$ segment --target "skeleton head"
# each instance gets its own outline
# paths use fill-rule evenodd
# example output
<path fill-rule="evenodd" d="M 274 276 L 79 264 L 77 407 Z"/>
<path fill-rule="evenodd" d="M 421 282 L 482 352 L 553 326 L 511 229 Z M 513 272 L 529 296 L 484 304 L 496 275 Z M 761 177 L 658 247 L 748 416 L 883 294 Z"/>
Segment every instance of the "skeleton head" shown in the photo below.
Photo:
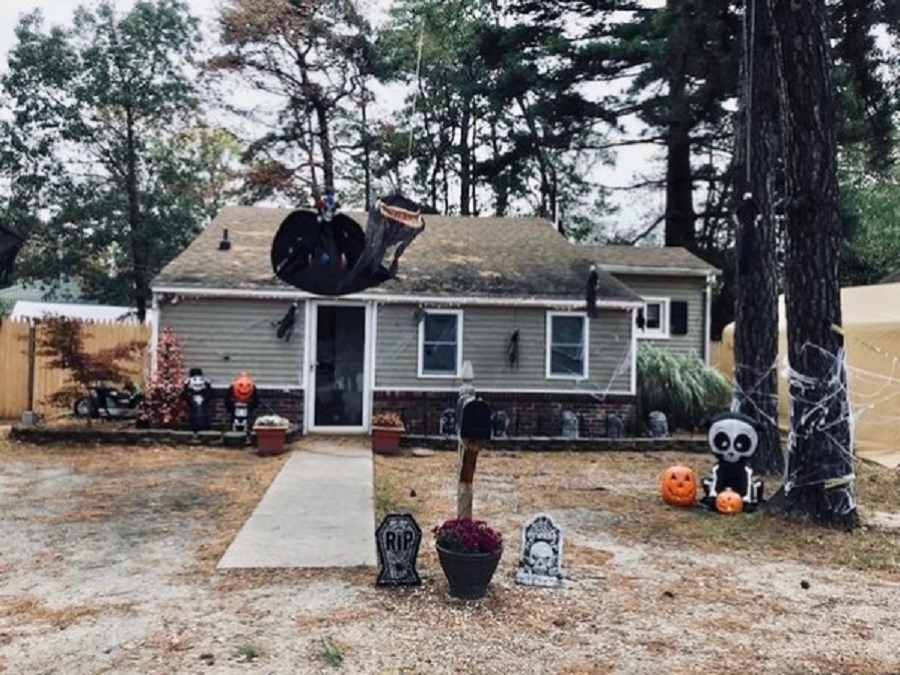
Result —
<path fill-rule="evenodd" d="M 554 552 L 552 546 L 548 543 L 544 541 L 537 541 L 532 544 L 529 550 L 528 557 L 528 562 L 532 569 L 533 573 L 548 575 L 554 567 Z"/>
<path fill-rule="evenodd" d="M 713 454 L 722 461 L 729 463 L 733 463 L 749 459 L 755 452 L 758 442 L 758 435 L 753 422 L 750 418 L 742 414 L 729 412 L 716 417 L 711 424 L 708 435 L 708 441 Z"/>

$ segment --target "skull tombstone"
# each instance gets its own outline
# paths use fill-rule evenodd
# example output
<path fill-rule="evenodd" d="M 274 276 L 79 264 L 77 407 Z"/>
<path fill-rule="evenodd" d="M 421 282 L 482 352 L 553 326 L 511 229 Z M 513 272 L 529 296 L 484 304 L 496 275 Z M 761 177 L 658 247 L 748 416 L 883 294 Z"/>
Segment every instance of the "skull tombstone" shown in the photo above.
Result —
<path fill-rule="evenodd" d="M 519 565 L 516 575 L 516 582 L 524 585 L 548 587 L 560 586 L 562 576 L 562 547 L 563 541 L 562 530 L 548 513 L 538 513 L 527 521 L 522 532 L 522 551 Z"/>

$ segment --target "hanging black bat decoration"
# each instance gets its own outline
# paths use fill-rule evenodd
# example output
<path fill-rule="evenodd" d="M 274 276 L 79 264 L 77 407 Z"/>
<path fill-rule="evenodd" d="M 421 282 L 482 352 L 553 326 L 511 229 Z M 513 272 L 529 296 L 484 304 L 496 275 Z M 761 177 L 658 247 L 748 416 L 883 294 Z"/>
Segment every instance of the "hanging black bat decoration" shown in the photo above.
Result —
<path fill-rule="evenodd" d="M 424 228 L 419 205 L 397 193 L 380 200 L 368 215 L 365 234 L 355 220 L 336 211 L 339 206 L 333 199 L 317 202 L 320 211 L 302 210 L 294 211 L 282 223 L 273 241 L 271 254 L 273 269 L 276 275 L 288 284 L 314 294 L 333 296 L 355 293 L 380 284 L 396 276 L 400 256 Z"/>
<path fill-rule="evenodd" d="M 293 333 L 296 322 L 296 316 L 298 309 L 298 302 L 293 302 L 285 315 L 277 324 L 276 334 L 277 338 L 289 341 Z"/>

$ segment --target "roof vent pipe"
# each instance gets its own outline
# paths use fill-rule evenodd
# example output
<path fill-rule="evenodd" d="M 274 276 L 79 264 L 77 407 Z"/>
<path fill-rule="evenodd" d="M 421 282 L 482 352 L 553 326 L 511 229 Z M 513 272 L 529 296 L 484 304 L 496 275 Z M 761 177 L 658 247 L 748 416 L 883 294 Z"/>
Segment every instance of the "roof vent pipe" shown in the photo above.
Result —
<path fill-rule="evenodd" d="M 230 250 L 231 246 L 231 242 L 229 240 L 229 236 L 228 229 L 224 227 L 223 231 L 222 238 L 219 243 L 218 250 L 223 251 Z"/>

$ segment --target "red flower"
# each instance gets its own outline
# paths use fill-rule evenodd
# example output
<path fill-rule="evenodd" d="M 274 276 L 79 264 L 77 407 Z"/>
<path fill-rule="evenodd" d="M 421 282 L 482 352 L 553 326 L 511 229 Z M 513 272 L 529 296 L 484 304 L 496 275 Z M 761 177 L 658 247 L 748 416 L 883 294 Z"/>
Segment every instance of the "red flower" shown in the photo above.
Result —
<path fill-rule="evenodd" d="M 433 527 L 432 532 L 438 545 L 447 550 L 464 553 L 481 553 L 494 552 L 502 548 L 502 534 L 488 526 L 484 521 L 467 518 L 457 518 L 445 521 L 442 525 Z"/>

